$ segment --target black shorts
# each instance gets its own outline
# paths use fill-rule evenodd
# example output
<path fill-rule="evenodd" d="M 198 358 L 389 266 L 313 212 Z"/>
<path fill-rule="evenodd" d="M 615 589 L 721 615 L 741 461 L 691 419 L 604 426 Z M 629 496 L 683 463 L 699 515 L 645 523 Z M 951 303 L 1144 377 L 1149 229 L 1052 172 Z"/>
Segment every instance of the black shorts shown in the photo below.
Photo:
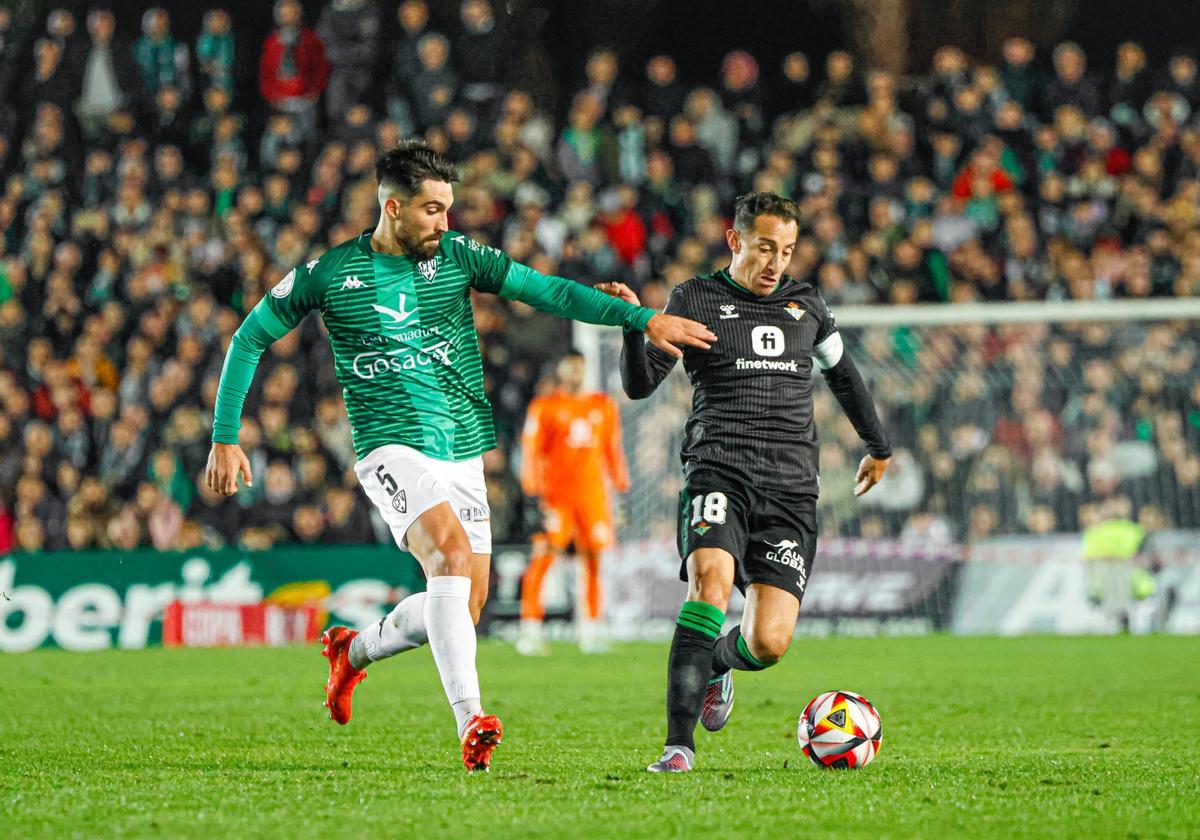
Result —
<path fill-rule="evenodd" d="M 682 561 L 680 579 L 687 581 L 687 556 L 699 548 L 721 548 L 735 558 L 735 585 L 744 593 L 748 584 L 765 584 L 787 591 L 802 599 L 815 554 L 817 536 L 815 495 L 760 491 L 728 476 L 709 471 L 698 471 L 689 478 L 680 497 L 680 511 L 678 527 L 678 547 Z"/>

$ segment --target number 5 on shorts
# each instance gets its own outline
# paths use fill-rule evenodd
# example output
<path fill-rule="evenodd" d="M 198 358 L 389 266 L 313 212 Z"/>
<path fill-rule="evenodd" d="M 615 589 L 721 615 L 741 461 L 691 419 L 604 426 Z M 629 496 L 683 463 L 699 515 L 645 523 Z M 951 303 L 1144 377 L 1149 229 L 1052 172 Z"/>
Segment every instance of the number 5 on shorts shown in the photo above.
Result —
<path fill-rule="evenodd" d="M 380 465 L 377 469 L 374 474 L 384 488 L 387 494 L 391 496 L 396 493 L 398 486 L 394 479 L 385 470 L 385 465 Z"/>
<path fill-rule="evenodd" d="M 702 521 L 706 521 L 711 524 L 724 524 L 726 520 L 727 499 L 724 493 L 714 491 L 706 495 L 701 494 L 696 496 L 692 499 L 692 514 L 691 525 L 696 525 Z"/>

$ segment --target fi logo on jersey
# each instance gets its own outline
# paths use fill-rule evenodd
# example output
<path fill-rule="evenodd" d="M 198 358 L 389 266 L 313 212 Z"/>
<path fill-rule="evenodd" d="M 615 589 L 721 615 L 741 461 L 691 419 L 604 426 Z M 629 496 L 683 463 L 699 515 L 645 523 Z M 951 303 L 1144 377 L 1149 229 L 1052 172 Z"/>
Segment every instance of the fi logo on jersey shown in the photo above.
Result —
<path fill-rule="evenodd" d="M 777 326 L 755 326 L 752 331 L 751 336 L 753 349 L 756 354 L 766 357 L 776 357 L 782 355 L 785 349 L 784 332 Z"/>

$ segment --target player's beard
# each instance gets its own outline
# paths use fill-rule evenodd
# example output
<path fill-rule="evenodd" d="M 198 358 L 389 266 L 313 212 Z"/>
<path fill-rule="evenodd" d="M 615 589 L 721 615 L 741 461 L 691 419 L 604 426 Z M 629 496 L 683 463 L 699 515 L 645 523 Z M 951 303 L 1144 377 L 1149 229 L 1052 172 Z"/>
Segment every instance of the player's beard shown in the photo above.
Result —
<path fill-rule="evenodd" d="M 398 238 L 407 253 L 417 260 L 426 260 L 432 258 L 436 253 L 439 247 L 441 234 L 432 234 L 424 236 L 419 232 L 411 234 L 401 231 Z"/>

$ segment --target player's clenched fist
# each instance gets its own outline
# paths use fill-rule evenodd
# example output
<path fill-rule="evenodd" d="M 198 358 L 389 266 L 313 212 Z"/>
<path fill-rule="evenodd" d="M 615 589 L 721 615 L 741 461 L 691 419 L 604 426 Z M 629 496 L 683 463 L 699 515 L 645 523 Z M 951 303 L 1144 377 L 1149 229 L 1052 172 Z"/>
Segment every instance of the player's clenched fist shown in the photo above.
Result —
<path fill-rule="evenodd" d="M 252 487 L 252 477 L 251 468 L 247 457 L 239 445 L 218 443 L 214 442 L 210 451 L 206 471 L 206 483 L 209 488 L 225 495 L 232 495 L 238 490 L 238 475 L 240 471 L 247 487 Z"/>
<path fill-rule="evenodd" d="M 654 315 L 650 320 L 645 331 L 646 338 L 653 344 L 676 359 L 683 358 L 682 345 L 708 349 L 718 337 L 701 323 L 677 316 L 662 313 Z M 618 282 L 598 283 L 596 287 L 599 291 L 634 305 L 641 305 L 635 292 L 625 284 Z"/>

